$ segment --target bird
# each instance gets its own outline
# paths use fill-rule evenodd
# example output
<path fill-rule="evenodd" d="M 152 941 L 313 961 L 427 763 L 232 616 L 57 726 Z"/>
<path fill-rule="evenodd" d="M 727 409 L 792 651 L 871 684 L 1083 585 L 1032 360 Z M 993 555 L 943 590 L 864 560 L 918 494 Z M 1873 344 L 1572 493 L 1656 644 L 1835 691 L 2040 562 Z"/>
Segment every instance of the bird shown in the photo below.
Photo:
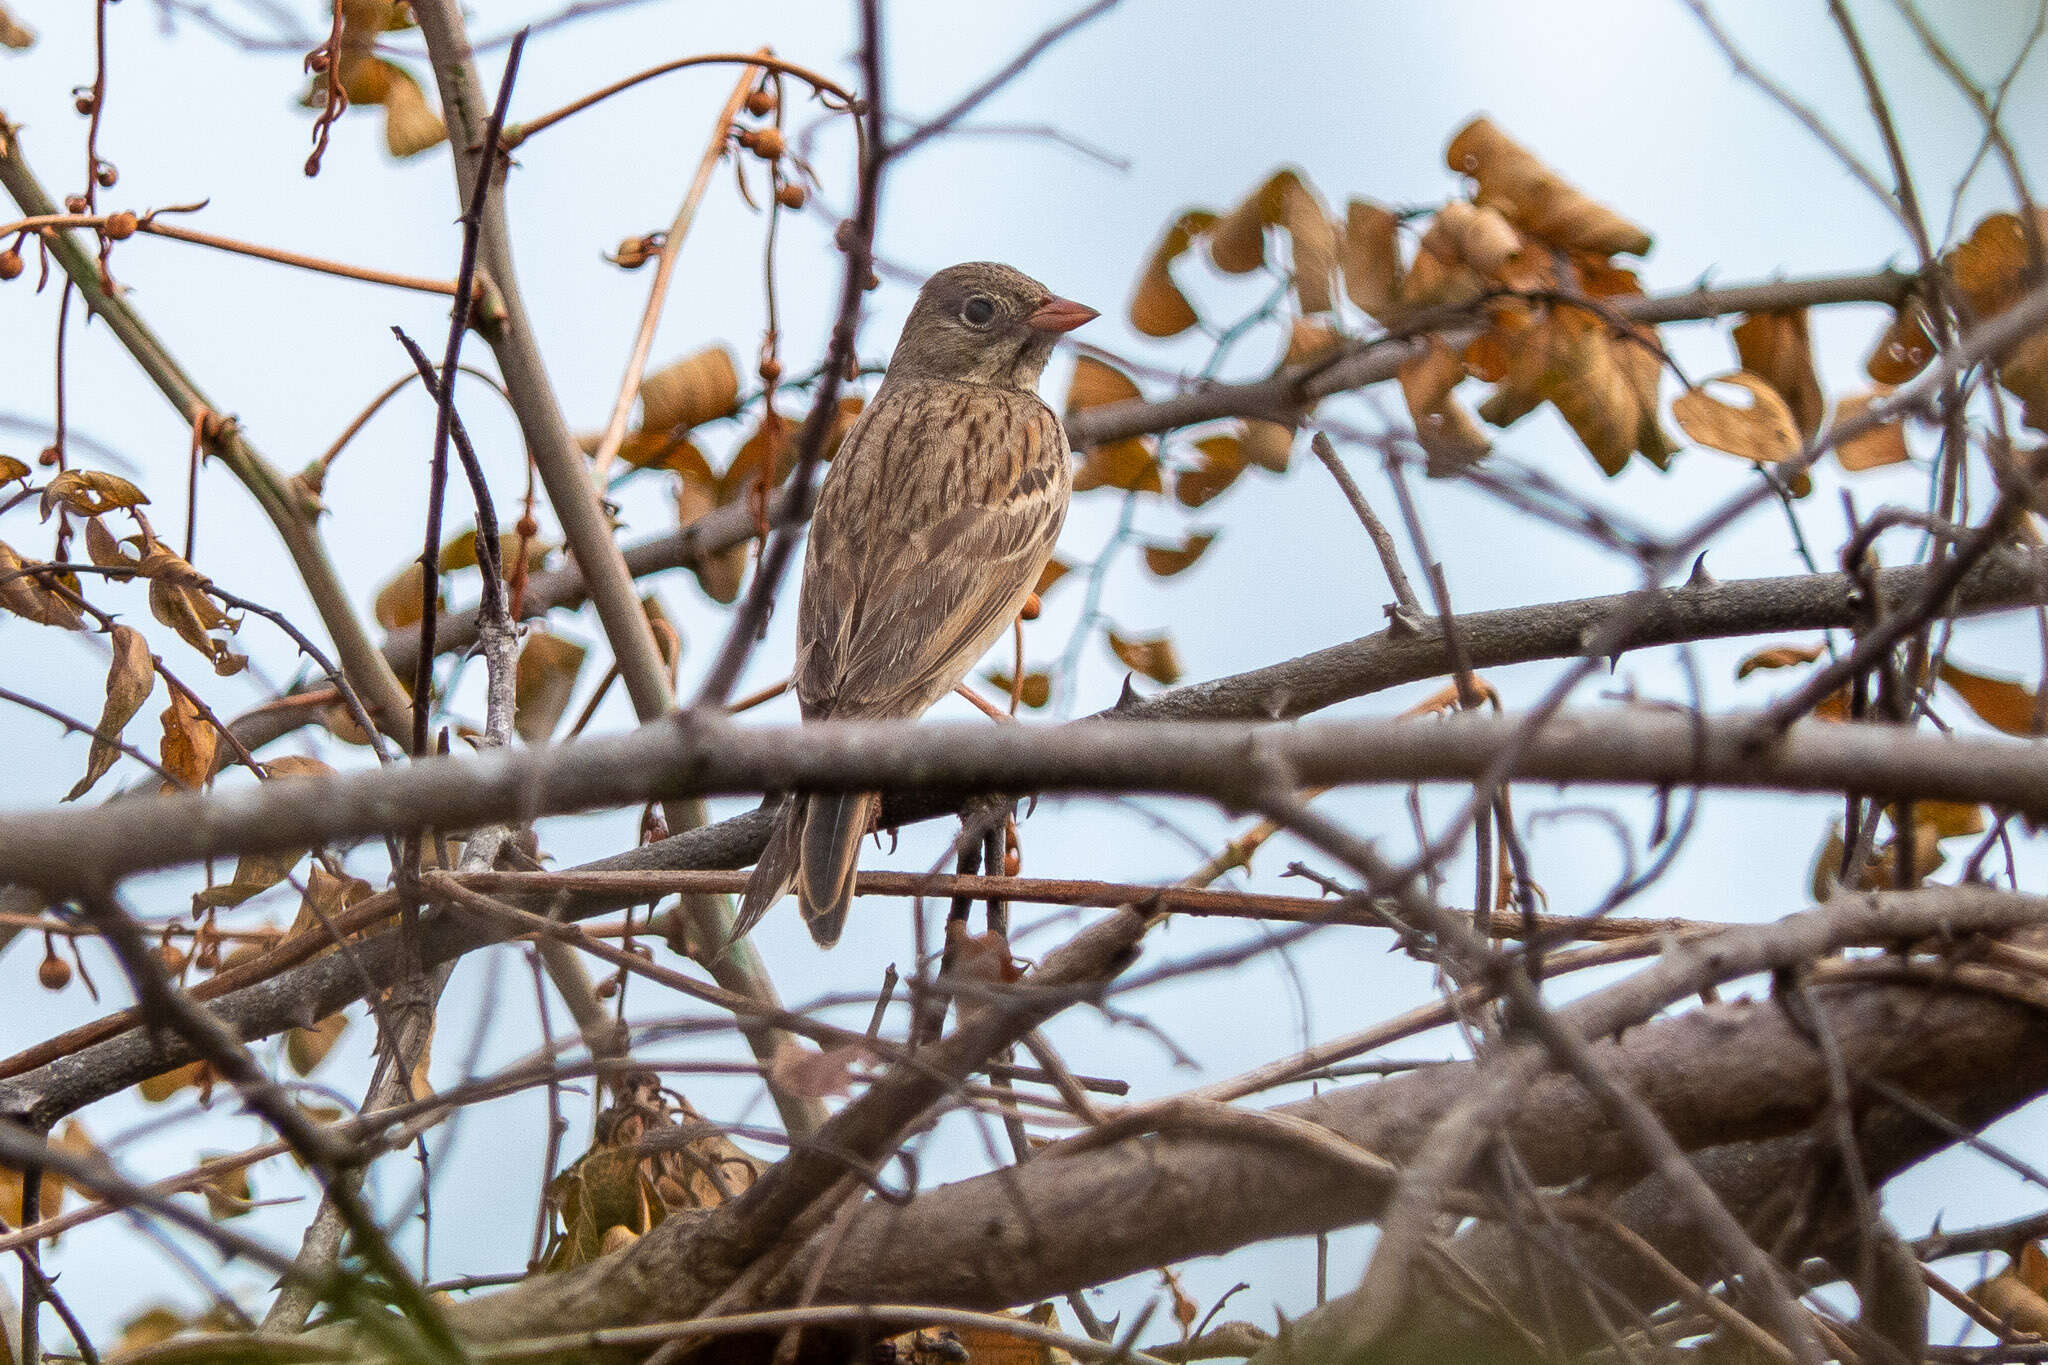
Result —
<path fill-rule="evenodd" d="M 805 723 L 917 717 L 952 690 L 1017 616 L 1051 558 L 1073 486 L 1069 444 L 1058 417 L 1036 394 L 1040 378 L 1058 338 L 1100 315 L 1004 264 L 972 261 L 940 270 L 919 291 L 878 389 L 835 454 L 815 504 L 800 591 L 793 684 Z M 729 940 L 736 943 L 794 886 L 809 933 L 823 949 L 838 942 L 849 910 L 860 846 L 880 808 L 879 792 L 797 793 L 784 797 L 775 831 L 755 868 Z"/>

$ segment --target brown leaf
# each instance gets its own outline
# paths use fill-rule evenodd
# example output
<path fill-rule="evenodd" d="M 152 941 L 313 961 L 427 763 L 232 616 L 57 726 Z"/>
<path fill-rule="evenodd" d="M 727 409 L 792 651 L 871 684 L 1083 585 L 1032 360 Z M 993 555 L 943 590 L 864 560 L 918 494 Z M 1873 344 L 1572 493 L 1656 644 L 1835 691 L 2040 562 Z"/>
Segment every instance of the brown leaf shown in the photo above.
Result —
<path fill-rule="evenodd" d="M 438 557 L 438 570 L 444 574 L 467 568 L 477 567 L 477 535 L 474 528 L 469 528 L 444 545 Z M 499 561 L 505 572 L 509 574 L 518 554 L 520 538 L 516 532 L 506 531 L 499 534 Z M 544 561 L 549 547 L 537 539 L 526 542 L 527 564 L 529 571 L 538 569 Z"/>
<path fill-rule="evenodd" d="M 239 856 L 231 881 L 204 888 L 193 895 L 192 906 L 194 913 L 235 907 L 284 881 L 304 854 L 305 850 L 288 850 L 274 853 L 246 853 Z"/>
<path fill-rule="evenodd" d="M 1140 639 L 1128 639 L 1109 629 L 1106 633 L 1110 648 L 1127 667 L 1163 685 L 1172 685 L 1182 676 L 1182 667 L 1170 638 L 1164 635 Z"/>
<path fill-rule="evenodd" d="M 24 1171 L 0 1162 L 0 1217 L 10 1228 L 23 1226 Z M 38 1181 L 39 1206 L 38 1217 L 48 1218 L 62 1212 L 66 1192 L 73 1187 L 65 1179 L 45 1168 Z M 98 1155 L 98 1149 L 76 1119 L 67 1119 L 52 1145 L 61 1151 L 80 1156 Z"/>
<path fill-rule="evenodd" d="M 1462 262 L 1483 276 L 1499 277 L 1510 261 L 1522 250 L 1522 240 L 1514 228 L 1497 209 L 1454 200 L 1444 205 L 1433 217 L 1420 242 L 1420 248 L 1447 263 Z"/>
<path fill-rule="evenodd" d="M 152 1103 L 163 1103 L 187 1087 L 195 1089 L 202 1104 L 208 1102 L 217 1077 L 208 1062 L 199 1060 L 144 1079 L 136 1085 L 138 1092 L 145 1101 Z"/>
<path fill-rule="evenodd" d="M 1740 680 L 1761 669 L 1777 669 L 1813 663 L 1825 653 L 1825 646 L 1817 644 L 1810 646 L 1781 645 L 1769 647 L 1753 653 L 1740 662 L 1735 677 Z"/>
<path fill-rule="evenodd" d="M 2023 1332 L 2048 1336 L 2048 1298 L 2024 1283 L 2014 1266 L 2004 1270 L 1967 1291 L 1970 1298 L 1995 1317 Z"/>
<path fill-rule="evenodd" d="M 419 562 L 408 563 L 378 591 L 373 602 L 373 614 L 378 623 L 390 631 L 418 624 L 422 616 L 424 599 L 422 586 L 423 576 Z"/>
<path fill-rule="evenodd" d="M 1088 449 L 1083 455 L 1081 465 L 1074 475 L 1073 491 L 1077 493 L 1100 487 L 1111 487 L 1133 492 L 1163 493 L 1163 485 L 1158 462 L 1150 441 L 1143 438 L 1131 437 Z"/>
<path fill-rule="evenodd" d="M 1330 275 L 1336 264 L 1337 235 L 1314 191 L 1294 169 L 1284 168 L 1274 173 L 1236 208 L 1212 226 L 1208 236 L 1209 258 L 1225 273 L 1242 274 L 1266 264 L 1265 229 L 1279 226 L 1288 233 L 1293 248 L 1294 288 L 1303 311 L 1316 314 L 1331 309 Z"/>
<path fill-rule="evenodd" d="M 112 627 L 112 658 L 106 682 L 106 700 L 93 739 L 85 774 L 66 795 L 65 801 L 75 800 L 90 790 L 120 756 L 119 742 L 128 721 L 136 714 L 155 686 L 155 666 L 145 638 L 137 631 L 123 624 Z"/>
<path fill-rule="evenodd" d="M 747 564 L 748 545 L 741 543 L 703 558 L 689 566 L 704 592 L 715 601 L 728 605 L 737 599 Z M 678 480 L 675 493 L 678 525 L 686 527 L 721 505 L 717 489 L 705 481 L 686 476 Z"/>
<path fill-rule="evenodd" d="M 1695 442 L 1761 463 L 1775 463 L 1798 454 L 1803 444 L 1793 416 L 1784 399 L 1761 377 L 1740 370 L 1712 378 L 1675 399 L 1671 407 L 1675 420 Z M 1749 396 L 1745 406 L 1710 392 L 1707 385 L 1732 386 Z"/>
<path fill-rule="evenodd" d="M 1194 446 L 1202 461 L 1197 467 L 1176 473 L 1175 492 L 1180 503 L 1191 508 L 1202 506 L 1228 489 L 1248 466 L 1242 440 L 1235 435 L 1215 435 L 1195 441 Z"/>
<path fill-rule="evenodd" d="M 1866 361 L 1865 370 L 1873 381 L 1889 386 L 1905 383 L 1920 373 L 1933 358 L 1935 348 L 1928 330 L 1925 310 L 1917 299 L 1908 299 L 1881 334 Z"/>
<path fill-rule="evenodd" d="M 1670 446 L 1656 420 L 1657 360 L 1634 339 L 1612 337 L 1605 322 L 1580 308 L 1509 309 L 1496 313 L 1490 347 L 1466 350 L 1466 363 L 1483 373 L 1506 366 L 1497 388 L 1479 407 L 1479 415 L 1497 426 L 1510 425 L 1545 401 L 1551 401 L 1607 475 L 1618 475 L 1636 450 L 1661 466 L 1669 459 Z"/>
<path fill-rule="evenodd" d="M 243 1166 L 214 1174 L 196 1188 L 205 1196 L 210 1216 L 217 1221 L 240 1217 L 253 1211 L 253 1189 L 248 1167 Z M 204 1162 L 227 1154 L 218 1152 L 201 1152 L 200 1159 Z"/>
<path fill-rule="evenodd" d="M 1833 451 L 1840 467 L 1847 471 L 1855 472 L 1909 461 L 1910 455 L 1904 436 L 1904 424 L 1901 418 L 1879 425 L 1837 444 Z M 1881 386 L 1869 393 L 1846 396 L 1837 404 L 1834 420 L 1836 427 L 1861 418 L 1872 404 L 1889 395 L 1890 386 Z"/>
<path fill-rule="evenodd" d="M 26 568 L 36 567 L 35 562 L 25 561 L 9 546 L 0 541 L 0 608 L 38 623 L 82 631 L 84 622 L 70 602 L 44 582 L 43 575 L 32 576 L 21 572 Z M 49 577 L 61 581 L 63 576 L 52 571 Z"/>
<path fill-rule="evenodd" d="M 795 437 L 800 426 L 798 421 L 780 412 L 769 410 L 764 413 L 761 422 L 734 453 L 727 468 L 718 480 L 718 496 L 721 503 L 731 502 L 758 490 L 764 470 L 770 487 L 779 486 L 794 467 L 796 456 Z"/>
<path fill-rule="evenodd" d="M 160 763 L 184 788 L 196 790 L 203 786 L 213 773 L 219 737 L 217 731 L 180 689 L 170 689 L 170 704 L 161 714 L 162 738 L 160 748 Z"/>
<path fill-rule="evenodd" d="M 1465 367 L 1440 337 L 1431 336 L 1423 354 L 1404 363 L 1399 372 L 1400 385 L 1420 442 L 1428 458 L 1427 473 L 1433 477 L 1450 477 L 1490 453 L 1490 443 L 1469 411 L 1452 393 L 1465 374 Z"/>
<path fill-rule="evenodd" d="M 1732 331 L 1742 369 L 1763 379 L 1784 399 L 1804 439 L 1811 440 L 1826 416 L 1826 401 L 1814 366 L 1805 308 L 1749 314 Z"/>
<path fill-rule="evenodd" d="M 788 1040 L 778 1048 L 767 1070 L 767 1078 L 771 1087 L 801 1098 L 819 1098 L 849 1095 L 852 1079 L 852 1065 L 869 1057 L 868 1049 L 860 1043 L 844 1044 L 821 1050 Z"/>
<path fill-rule="evenodd" d="M 31 466 L 12 456 L 0 454 L 0 486 L 17 481 L 27 484 L 32 478 Z"/>
<path fill-rule="evenodd" d="M 310 866 L 300 907 L 286 937 L 309 933 L 327 937 L 327 925 L 349 907 L 373 893 L 369 883 L 361 878 L 337 876 L 329 872 L 323 863 L 316 861 Z"/>
<path fill-rule="evenodd" d="M 1344 275 L 1346 292 L 1353 304 L 1382 323 L 1390 321 L 1401 308 L 1402 272 L 1395 215 L 1384 207 L 1355 198 L 1348 203 L 1345 231 L 1339 247 L 1339 263 Z"/>
<path fill-rule="evenodd" d="M 1057 556 L 1048 560 L 1033 591 L 1041 598 L 1059 581 L 1072 570 L 1072 565 Z"/>
<path fill-rule="evenodd" d="M 1916 830 L 1923 828 L 1933 831 L 1934 837 L 1942 839 L 1982 833 L 1988 827 L 1984 807 L 1974 803 L 1928 800 L 1913 802 L 1912 807 Z"/>
<path fill-rule="evenodd" d="M 664 438 L 677 429 L 685 430 L 736 412 L 738 399 L 738 376 L 731 353 L 723 346 L 715 344 L 644 376 L 639 391 L 642 412 L 641 431 Z"/>
<path fill-rule="evenodd" d="M 99 518 L 93 518 L 86 521 L 85 536 L 89 559 L 97 566 L 108 569 L 133 570 L 139 568 L 142 560 L 128 554 L 122 547 L 123 542 L 117 539 Z M 125 581 L 130 574 L 108 575 L 118 581 Z"/>
<path fill-rule="evenodd" d="M 1246 461 L 1275 473 L 1285 473 L 1289 467 L 1295 435 L 1294 428 L 1281 424 L 1255 419 L 1246 419 L 1242 422 L 1240 439 L 1242 452 Z"/>
<path fill-rule="evenodd" d="M 1189 534 L 1180 547 L 1158 544 L 1147 545 L 1144 550 L 1144 561 L 1149 571 L 1159 577 L 1173 576 L 1192 566 L 1215 540 L 1216 534 L 1213 530 Z"/>
<path fill-rule="evenodd" d="M 2024 227 L 2018 215 L 2003 211 L 1988 215 L 1975 226 L 1969 238 L 1956 246 L 1946 260 L 1955 282 L 1979 320 L 1988 319 L 2010 307 L 2025 295 L 2029 256 Z M 2048 213 L 2037 210 L 2039 228 L 2048 231 Z"/>
<path fill-rule="evenodd" d="M 6 5 L 0 3 L 0 45 L 14 50 L 24 50 L 32 46 L 36 40 L 35 31 L 19 21 Z"/>
<path fill-rule="evenodd" d="M 1328 321 L 1320 318 L 1296 317 L 1291 324 L 1288 345 L 1282 357 L 1282 365 L 1295 365 L 1329 356 L 1342 347 L 1345 339 Z"/>
<path fill-rule="evenodd" d="M 338 1010 L 308 1027 L 295 1027 L 288 1030 L 286 1040 L 286 1058 L 293 1071 L 301 1077 L 310 1075 L 331 1051 L 349 1025 L 348 1015 Z"/>
<path fill-rule="evenodd" d="M 530 632 L 520 650 L 515 672 L 515 731 L 530 744 L 542 744 L 553 733 L 573 693 L 587 650 L 582 646 L 543 631 Z"/>
<path fill-rule="evenodd" d="M 109 511 L 146 504 L 150 501 L 134 484 L 119 476 L 101 471 L 73 469 L 60 473 L 45 486 L 41 500 L 41 516 L 46 519 L 58 504 L 82 516 L 97 516 Z"/>
<path fill-rule="evenodd" d="M 1944 661 L 1939 670 L 1941 680 L 1954 690 L 1980 719 L 1998 730 L 2017 736 L 2032 736 L 2038 733 L 2034 725 L 2036 695 L 2022 683 L 1980 674 L 1962 667 L 1951 661 Z"/>
<path fill-rule="evenodd" d="M 953 975 L 996 985 L 1010 984 L 1022 979 L 1023 967 L 1014 956 L 1005 933 L 991 929 L 979 935 L 971 934 L 963 920 L 948 920 L 945 932 L 950 971 Z"/>
<path fill-rule="evenodd" d="M 163 624 L 172 628 L 185 642 L 208 658 L 219 676 L 232 676 L 246 667 L 247 659 L 233 651 L 224 640 L 215 638 L 214 632 L 231 635 L 238 629 L 241 619 L 224 614 L 200 586 L 208 581 L 178 557 L 154 544 L 137 571 L 149 578 L 149 601 L 153 615 Z"/>
<path fill-rule="evenodd" d="M 1031 671 L 1023 675 L 1020 687 L 1013 692 L 1014 678 L 1002 670 L 992 670 L 983 675 L 985 679 L 1005 697 L 1016 695 L 1024 706 L 1036 709 L 1045 707 L 1050 701 L 1050 675 L 1043 671 Z"/>
<path fill-rule="evenodd" d="M 1141 398 L 1141 391 L 1134 381 L 1115 367 L 1092 356 L 1082 355 L 1077 358 L 1067 394 L 1064 412 L 1072 414 L 1111 403 Z"/>
<path fill-rule="evenodd" d="M 1135 289 L 1128 311 L 1133 326 L 1144 335 L 1161 338 L 1177 335 L 1198 323 L 1199 317 L 1172 277 L 1170 264 L 1187 251 L 1197 237 L 1209 229 L 1218 219 L 1212 211 L 1196 209 L 1184 211 L 1166 230 L 1151 255 Z"/>
<path fill-rule="evenodd" d="M 1478 181 L 1477 203 L 1498 209 L 1516 228 L 1553 244 L 1606 256 L 1616 254 L 1645 255 L 1652 244 L 1648 234 L 1574 188 L 1482 116 L 1455 134 L 1447 149 L 1446 161 L 1450 169 Z"/>

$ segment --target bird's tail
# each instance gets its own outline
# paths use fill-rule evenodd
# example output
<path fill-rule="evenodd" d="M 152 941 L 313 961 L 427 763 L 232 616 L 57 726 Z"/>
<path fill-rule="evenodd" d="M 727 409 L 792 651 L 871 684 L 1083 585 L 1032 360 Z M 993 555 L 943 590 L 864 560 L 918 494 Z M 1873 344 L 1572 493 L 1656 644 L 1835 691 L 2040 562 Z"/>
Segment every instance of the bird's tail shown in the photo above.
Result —
<path fill-rule="evenodd" d="M 879 806 L 879 793 L 823 793 L 804 798 L 794 878 L 802 912 L 814 940 L 822 947 L 831 947 L 839 938 L 850 906 L 860 845 Z"/>
<path fill-rule="evenodd" d="M 757 863 L 726 943 L 726 948 L 744 938 L 766 913 L 789 892 L 796 878 L 800 834 L 806 802 L 802 795 L 784 798 L 778 813 L 776 827 Z"/>

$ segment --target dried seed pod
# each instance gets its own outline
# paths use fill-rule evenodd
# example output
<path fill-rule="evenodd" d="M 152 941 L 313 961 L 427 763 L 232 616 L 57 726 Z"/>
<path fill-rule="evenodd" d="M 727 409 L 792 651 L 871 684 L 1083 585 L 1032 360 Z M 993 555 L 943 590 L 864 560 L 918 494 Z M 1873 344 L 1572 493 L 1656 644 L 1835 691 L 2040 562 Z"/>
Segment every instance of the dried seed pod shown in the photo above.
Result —
<path fill-rule="evenodd" d="M 96 100 L 90 91 L 77 94 L 74 100 L 74 107 L 79 114 L 89 116 L 94 113 L 97 106 Z"/>
<path fill-rule="evenodd" d="M 747 96 L 745 106 L 748 113 L 756 117 L 764 117 L 776 108 L 777 98 L 772 87 L 764 86 L 753 91 Z"/>
<path fill-rule="evenodd" d="M 533 541 L 538 538 L 540 527 L 530 512 L 525 512 L 514 525 L 515 533 L 529 541 Z"/>
<path fill-rule="evenodd" d="M 778 359 L 771 355 L 761 357 L 757 371 L 764 383 L 773 383 L 779 380 L 783 372 L 783 368 Z"/>
<path fill-rule="evenodd" d="M 779 160 L 785 151 L 786 144 L 782 132 L 772 126 L 740 132 L 739 141 L 760 158 L 770 161 Z"/>
<path fill-rule="evenodd" d="M 138 220 L 135 214 L 129 211 L 120 211 L 108 216 L 102 231 L 107 238 L 114 240 L 123 240 L 133 235 L 138 227 Z"/>
<path fill-rule="evenodd" d="M 1021 869 L 1021 852 L 1016 846 L 1012 845 L 1005 850 L 1003 861 L 1004 875 L 1008 877 L 1017 877 Z"/>
<path fill-rule="evenodd" d="M 69 964 L 57 956 L 53 941 L 46 933 L 46 955 L 38 969 L 38 979 L 43 988 L 52 992 L 64 990 L 72 978 L 72 968 Z"/>
<path fill-rule="evenodd" d="M 118 171 L 112 163 L 102 161 L 96 167 L 94 173 L 94 179 L 101 188 L 111 188 L 118 182 Z"/>
<path fill-rule="evenodd" d="M 330 66 L 330 57 L 326 49 L 319 49 L 309 54 L 305 61 L 305 69 L 311 74 L 324 74 Z"/>
<path fill-rule="evenodd" d="M 597 985 L 594 993 L 599 1000 L 609 1000 L 617 995 L 621 987 L 621 977 L 617 974 L 608 977 Z"/>
<path fill-rule="evenodd" d="M 177 945 L 166 939 L 159 944 L 158 953 L 166 974 L 174 976 L 181 972 L 188 962 L 188 955 Z"/>
<path fill-rule="evenodd" d="M 67 212 L 74 215 L 87 213 L 90 208 L 89 202 L 83 194 L 73 194 L 66 197 L 64 204 Z"/>
<path fill-rule="evenodd" d="M 39 454 L 38 463 L 44 467 L 53 467 L 60 463 L 62 456 L 61 452 L 57 446 L 53 445 L 44 448 Z"/>
<path fill-rule="evenodd" d="M 15 279 L 21 275 L 25 268 L 23 258 L 17 250 L 10 248 L 0 252 L 0 281 Z"/>
<path fill-rule="evenodd" d="M 1021 619 L 1028 621 L 1037 620 L 1042 610 L 1042 602 L 1040 596 L 1034 592 L 1028 595 L 1019 613 Z"/>
<path fill-rule="evenodd" d="M 808 193 L 803 185 L 793 182 L 784 182 L 777 187 L 775 199 L 781 206 L 793 210 L 801 209 L 807 201 Z"/>

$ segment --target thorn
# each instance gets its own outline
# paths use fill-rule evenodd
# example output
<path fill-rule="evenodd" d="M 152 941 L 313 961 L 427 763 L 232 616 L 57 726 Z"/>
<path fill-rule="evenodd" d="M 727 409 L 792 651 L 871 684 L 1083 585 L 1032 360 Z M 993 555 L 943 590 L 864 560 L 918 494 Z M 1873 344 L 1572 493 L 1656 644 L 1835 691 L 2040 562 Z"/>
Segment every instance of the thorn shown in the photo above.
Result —
<path fill-rule="evenodd" d="M 1416 638 L 1424 634 L 1423 621 L 1416 612 L 1402 604 L 1385 604 L 1383 609 L 1388 619 L 1387 634 L 1393 638 Z"/>
<path fill-rule="evenodd" d="M 1696 559 L 1688 577 L 1686 587 L 1705 587 L 1714 585 L 1717 581 L 1706 568 L 1707 552 L 1703 551 Z"/>
<path fill-rule="evenodd" d="M 1134 688 L 1132 681 L 1133 674 L 1126 673 L 1123 681 L 1118 700 L 1111 709 L 1116 712 L 1121 712 L 1126 710 L 1137 703 L 1140 699 Z"/>

